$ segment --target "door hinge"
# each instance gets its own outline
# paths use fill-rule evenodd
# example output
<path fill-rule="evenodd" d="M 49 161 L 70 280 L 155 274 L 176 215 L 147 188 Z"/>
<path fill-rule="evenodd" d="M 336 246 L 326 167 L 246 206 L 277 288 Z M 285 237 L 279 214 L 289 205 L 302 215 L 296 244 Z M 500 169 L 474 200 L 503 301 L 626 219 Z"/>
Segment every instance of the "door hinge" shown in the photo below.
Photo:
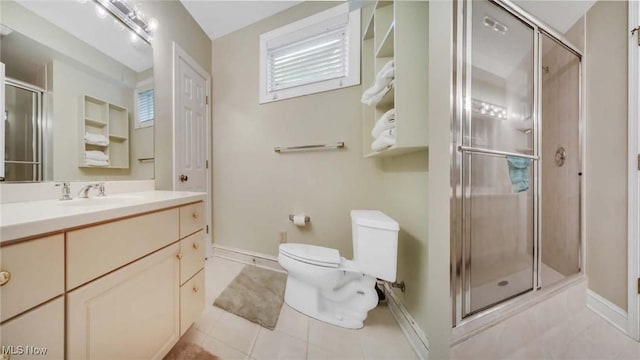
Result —
<path fill-rule="evenodd" d="M 209 96 L 206 96 L 206 103 L 208 106 L 209 102 Z"/>
<path fill-rule="evenodd" d="M 640 169 L 640 154 L 638 154 L 637 159 L 637 165 L 639 171 Z"/>
<path fill-rule="evenodd" d="M 635 32 L 638 32 L 638 46 L 640 46 L 640 26 L 639 26 L 635 27 L 635 28 L 631 30 L 631 35 L 633 36 Z"/>
<path fill-rule="evenodd" d="M 208 169 L 209 167 L 209 162 L 207 159 L 205 162 L 205 168 Z M 640 165 L 640 153 L 639 155 L 639 167 Z"/>
<path fill-rule="evenodd" d="M 206 232 L 208 235 L 209 231 L 209 225 L 206 225 Z M 640 283 L 640 278 L 639 280 L 639 285 Z"/>

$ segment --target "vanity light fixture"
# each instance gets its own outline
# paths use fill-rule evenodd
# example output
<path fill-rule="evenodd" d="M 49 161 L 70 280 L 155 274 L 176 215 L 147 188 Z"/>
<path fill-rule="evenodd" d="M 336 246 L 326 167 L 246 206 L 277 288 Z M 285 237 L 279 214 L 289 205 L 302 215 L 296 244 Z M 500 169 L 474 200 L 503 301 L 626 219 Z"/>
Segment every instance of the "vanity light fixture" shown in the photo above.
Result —
<path fill-rule="evenodd" d="M 150 44 L 153 36 L 153 31 L 158 27 L 158 21 L 154 18 L 147 19 L 145 15 L 135 6 L 129 3 L 125 0 L 93 0 L 96 4 L 96 6 L 100 6 L 104 10 L 109 12 L 122 23 L 131 29 L 132 33 L 141 38 L 146 42 Z"/>
<path fill-rule="evenodd" d="M 507 109 L 502 106 L 493 104 L 476 99 L 472 99 L 472 111 L 478 113 L 501 120 L 507 119 Z"/>
<path fill-rule="evenodd" d="M 508 29 L 508 27 L 507 26 L 488 16 L 483 17 L 483 25 L 503 35 L 505 35 Z"/>

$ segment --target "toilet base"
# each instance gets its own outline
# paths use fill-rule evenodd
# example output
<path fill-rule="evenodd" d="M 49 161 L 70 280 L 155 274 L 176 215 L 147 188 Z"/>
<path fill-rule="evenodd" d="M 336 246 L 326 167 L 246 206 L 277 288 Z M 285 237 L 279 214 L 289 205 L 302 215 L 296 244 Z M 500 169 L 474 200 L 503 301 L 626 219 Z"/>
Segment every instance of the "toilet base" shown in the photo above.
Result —
<path fill-rule="evenodd" d="M 319 289 L 288 275 L 285 293 L 285 301 L 290 307 L 312 318 L 337 326 L 350 329 L 359 329 L 364 326 L 363 322 L 366 318 L 368 311 L 376 306 L 378 298 L 374 288 L 375 282 L 374 278 L 367 277 L 362 280 L 361 286 L 368 287 L 370 282 L 371 291 L 362 291 L 354 292 L 353 299 L 348 299 L 339 303 L 332 300 L 323 295 Z"/>

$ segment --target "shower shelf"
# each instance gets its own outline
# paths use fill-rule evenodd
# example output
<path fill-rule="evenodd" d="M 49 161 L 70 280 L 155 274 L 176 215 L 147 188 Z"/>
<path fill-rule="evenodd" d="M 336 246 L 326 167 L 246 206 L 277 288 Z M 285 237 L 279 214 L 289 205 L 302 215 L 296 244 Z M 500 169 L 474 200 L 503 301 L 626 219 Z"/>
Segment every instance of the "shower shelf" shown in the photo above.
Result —
<path fill-rule="evenodd" d="M 362 18 L 367 20 L 362 25 L 361 69 L 362 73 L 361 83 L 365 86 L 372 84 L 376 74 L 390 60 L 394 60 L 395 74 L 393 86 L 378 104 L 370 106 L 363 105 L 362 119 L 363 158 L 396 156 L 427 149 L 427 121 L 428 111 L 424 95 L 428 93 L 428 72 L 427 74 L 429 25 L 428 18 L 428 3 L 416 1 L 384 1 L 380 0 L 373 4 L 366 6 L 362 9 Z M 382 151 L 372 151 L 371 146 L 374 140 L 370 132 L 379 118 L 392 107 L 396 113 L 395 122 L 396 144 Z M 396 38 L 403 41 L 395 41 Z"/>

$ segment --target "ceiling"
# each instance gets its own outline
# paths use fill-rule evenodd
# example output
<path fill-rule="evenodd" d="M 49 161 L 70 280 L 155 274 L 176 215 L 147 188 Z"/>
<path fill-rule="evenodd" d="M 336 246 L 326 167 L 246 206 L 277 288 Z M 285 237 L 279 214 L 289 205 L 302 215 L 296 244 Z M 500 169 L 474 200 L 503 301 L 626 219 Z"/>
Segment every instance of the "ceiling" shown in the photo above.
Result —
<path fill-rule="evenodd" d="M 230 1 L 208 0 L 180 0 L 191 15 L 210 38 L 214 39 L 222 36 L 261 20 L 298 4 L 303 1 L 246 1 L 242 0 Z"/>
<path fill-rule="evenodd" d="M 110 14 L 103 19 L 98 18 L 93 2 L 82 3 L 78 1 L 60 0 L 51 0 L 47 1 L 37 0 L 16 0 L 24 7 L 112 58 L 137 72 L 143 71 L 153 66 L 153 56 L 151 47 L 139 39 L 134 44 L 130 40 L 130 32 L 117 25 Z"/>
<path fill-rule="evenodd" d="M 590 8 L 596 1 L 594 0 L 565 0 L 561 1 L 557 0 L 553 1 L 545 0 L 514 0 L 513 2 L 535 16 L 561 33 L 566 33 Z"/>

